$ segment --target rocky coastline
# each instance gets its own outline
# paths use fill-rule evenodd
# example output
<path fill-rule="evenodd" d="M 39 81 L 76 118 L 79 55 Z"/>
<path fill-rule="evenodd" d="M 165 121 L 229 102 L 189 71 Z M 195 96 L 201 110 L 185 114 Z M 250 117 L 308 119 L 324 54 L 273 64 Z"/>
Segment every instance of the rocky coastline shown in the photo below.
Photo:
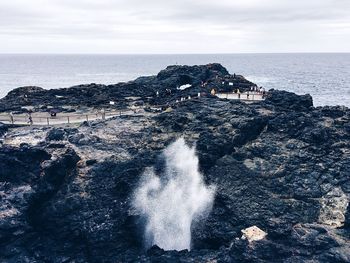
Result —
<path fill-rule="evenodd" d="M 238 88 L 243 92 L 255 85 L 240 75 L 232 75 L 220 64 L 210 64 L 201 66 L 169 66 L 156 76 L 142 77 L 130 82 L 111 85 L 90 84 L 65 89 L 47 90 L 36 87 L 17 88 L 0 100 L 0 112 L 27 112 L 26 107 L 31 106 L 34 111 L 46 111 L 48 106 L 66 110 L 65 106 L 98 108 L 111 108 L 110 101 L 114 101 L 116 109 L 140 105 L 166 105 L 166 110 L 159 112 L 147 112 L 72 125 L 62 125 L 54 127 L 23 126 L 17 127 L 0 124 L 0 262 L 245 262 L 350 262 L 350 109 L 338 106 L 314 107 L 311 95 L 298 95 L 285 91 L 271 90 L 264 101 L 248 103 L 237 100 L 220 99 L 210 94 L 213 88 L 221 92 L 231 92 Z M 212 211 L 206 220 L 192 226 L 192 247 L 190 251 L 165 251 L 156 246 L 146 251 L 142 245 L 139 216 L 131 205 L 132 194 L 145 168 L 157 164 L 159 154 L 172 142 L 182 136 L 188 144 L 195 145 L 199 161 L 199 168 L 207 184 L 215 184 L 217 189 Z M 261 238 L 251 239 L 247 234 L 254 225 L 262 233 Z M 202 97 L 175 103 L 183 97 L 197 97 L 199 92 Z M 191 85 L 185 89 L 178 89 L 184 85 Z"/>

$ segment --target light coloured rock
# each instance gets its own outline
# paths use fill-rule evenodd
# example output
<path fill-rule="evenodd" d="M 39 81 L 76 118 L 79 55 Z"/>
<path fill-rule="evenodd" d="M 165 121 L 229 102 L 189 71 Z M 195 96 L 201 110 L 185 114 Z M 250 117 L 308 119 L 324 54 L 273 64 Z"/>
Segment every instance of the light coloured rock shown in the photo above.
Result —
<path fill-rule="evenodd" d="M 337 187 L 332 190 L 322 197 L 320 201 L 321 205 L 319 216 L 319 222 L 330 226 L 336 228 L 343 226 L 345 220 L 345 216 L 347 208 L 349 204 L 349 199 L 347 195 L 343 192 L 341 188 Z"/>
<path fill-rule="evenodd" d="M 249 241 L 247 242 L 258 241 L 264 239 L 267 235 L 268 234 L 256 226 L 254 226 L 241 230 L 242 234 L 242 239 L 246 239 Z"/>
<path fill-rule="evenodd" d="M 243 163 L 248 169 L 253 170 L 266 170 L 266 160 L 263 159 L 258 157 L 254 157 L 253 159 L 245 159 Z M 259 144 L 255 143 L 254 146 L 259 147 Z"/>
<path fill-rule="evenodd" d="M 256 169 L 256 166 L 253 160 L 251 159 L 245 159 L 243 164 L 249 169 Z"/>
<path fill-rule="evenodd" d="M 0 213 L 0 220 L 4 219 L 8 217 L 12 217 L 18 214 L 19 214 L 19 212 L 16 208 L 13 207 L 3 210 L 1 208 Z"/>

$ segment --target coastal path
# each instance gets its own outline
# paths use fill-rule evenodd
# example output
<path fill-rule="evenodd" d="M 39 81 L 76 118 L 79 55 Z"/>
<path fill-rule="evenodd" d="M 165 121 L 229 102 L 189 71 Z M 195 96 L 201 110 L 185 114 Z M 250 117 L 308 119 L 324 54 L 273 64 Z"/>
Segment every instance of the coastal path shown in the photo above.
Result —
<path fill-rule="evenodd" d="M 5 124 L 22 125 L 48 126 L 52 125 L 73 124 L 81 123 L 85 121 L 104 120 L 115 117 L 119 116 L 128 115 L 132 115 L 140 112 L 144 112 L 145 107 L 134 107 L 136 108 L 131 108 L 116 110 L 111 110 L 103 112 L 101 111 L 89 111 L 78 113 L 59 113 L 55 116 L 50 116 L 49 112 L 33 112 L 31 115 L 31 122 L 28 114 L 20 114 L 0 113 L 0 122 Z M 261 93 L 253 92 L 243 93 L 239 94 L 235 93 L 217 93 L 216 96 L 223 99 L 238 100 L 244 101 L 248 103 L 256 101 L 263 101 L 265 96 Z M 171 104 L 168 105 L 160 105 L 149 107 L 154 109 L 152 110 L 157 110 L 171 106 Z M 183 101 L 190 99 L 198 99 L 199 97 L 188 98 L 184 97 L 180 101 L 176 101 L 175 104 L 180 103 Z"/>
<path fill-rule="evenodd" d="M 0 114 L 0 122 L 5 124 L 24 125 L 34 125 L 38 126 L 68 124 L 81 123 L 85 121 L 103 120 L 118 116 L 134 114 L 138 112 L 141 109 L 124 109 L 122 110 L 115 110 L 103 112 L 99 112 L 73 113 L 59 113 L 53 117 L 48 113 L 42 112 L 35 112 L 31 114 L 32 123 L 30 122 L 28 114 L 12 114 L 14 115 L 6 114 Z"/>

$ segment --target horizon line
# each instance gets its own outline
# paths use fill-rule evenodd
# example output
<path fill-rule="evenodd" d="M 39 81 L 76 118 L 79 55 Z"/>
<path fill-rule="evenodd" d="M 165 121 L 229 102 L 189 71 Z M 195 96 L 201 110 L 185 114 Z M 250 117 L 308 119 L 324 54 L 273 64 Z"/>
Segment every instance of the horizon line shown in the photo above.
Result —
<path fill-rule="evenodd" d="M 267 54 L 265 55 L 272 54 L 270 55 L 277 54 L 350 54 L 350 51 L 342 52 L 310 52 L 304 51 L 302 52 L 248 52 L 226 53 L 77 53 L 69 52 L 65 53 L 61 52 L 55 53 L 54 52 L 50 53 L 44 53 L 26 52 L 22 52 L 14 53 L 16 52 L 2 53 L 0 51 L 0 55 L 115 55 L 124 56 L 122 55 L 129 56 L 162 56 L 167 55 L 165 56 L 187 55 L 251 55 L 256 55 L 263 54 L 261 55 Z"/>

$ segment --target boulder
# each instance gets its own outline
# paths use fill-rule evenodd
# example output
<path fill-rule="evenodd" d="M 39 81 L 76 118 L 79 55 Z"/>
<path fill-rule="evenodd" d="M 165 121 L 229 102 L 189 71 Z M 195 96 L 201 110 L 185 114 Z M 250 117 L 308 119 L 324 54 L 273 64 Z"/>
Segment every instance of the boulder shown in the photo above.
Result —
<path fill-rule="evenodd" d="M 63 129 L 59 128 L 55 128 L 51 129 L 47 134 L 46 139 L 48 141 L 59 141 L 64 139 L 65 135 L 65 131 Z"/>
<path fill-rule="evenodd" d="M 284 91 L 278 90 L 270 90 L 267 94 L 266 98 L 265 103 L 268 104 L 272 105 L 276 107 L 280 110 L 297 111 L 309 111 L 313 106 L 313 102 L 312 98 L 309 94 L 303 95 L 298 95 L 291 92 Z"/>
<path fill-rule="evenodd" d="M 250 242 L 257 241 L 264 239 L 267 235 L 268 234 L 256 226 L 254 226 L 241 230 L 242 234 L 242 239 L 247 239 L 249 243 Z"/>

